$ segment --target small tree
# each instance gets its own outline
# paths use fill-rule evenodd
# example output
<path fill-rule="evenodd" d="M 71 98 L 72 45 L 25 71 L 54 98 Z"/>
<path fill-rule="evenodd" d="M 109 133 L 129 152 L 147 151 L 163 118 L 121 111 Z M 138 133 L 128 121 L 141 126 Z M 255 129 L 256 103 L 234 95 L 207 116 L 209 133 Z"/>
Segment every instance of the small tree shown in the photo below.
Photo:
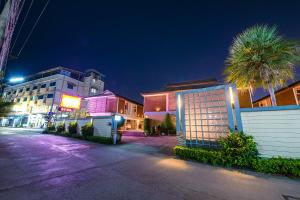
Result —
<path fill-rule="evenodd" d="M 86 136 L 93 136 L 94 132 L 94 128 L 92 123 L 90 122 L 87 123 L 83 126 L 81 128 L 82 135 L 86 138 L 88 137 Z"/>
<path fill-rule="evenodd" d="M 5 102 L 1 97 L 0 99 L 0 117 L 4 117 L 8 115 L 11 111 L 12 109 L 13 103 L 9 102 Z"/>
<path fill-rule="evenodd" d="M 59 133 L 61 133 L 65 132 L 65 124 L 66 123 L 63 122 L 59 123 L 59 124 L 56 129 L 57 129 L 58 134 Z"/>
<path fill-rule="evenodd" d="M 169 134 L 175 134 L 176 132 L 175 126 L 172 121 L 171 115 L 168 113 L 167 113 L 163 122 L 161 125 L 161 128 L 162 132 Z"/>
<path fill-rule="evenodd" d="M 77 134 L 77 130 L 78 124 L 77 122 L 70 122 L 69 125 L 68 130 L 70 134 Z"/>
<path fill-rule="evenodd" d="M 151 133 L 151 123 L 149 118 L 145 118 L 144 121 L 144 133 L 147 135 Z"/>

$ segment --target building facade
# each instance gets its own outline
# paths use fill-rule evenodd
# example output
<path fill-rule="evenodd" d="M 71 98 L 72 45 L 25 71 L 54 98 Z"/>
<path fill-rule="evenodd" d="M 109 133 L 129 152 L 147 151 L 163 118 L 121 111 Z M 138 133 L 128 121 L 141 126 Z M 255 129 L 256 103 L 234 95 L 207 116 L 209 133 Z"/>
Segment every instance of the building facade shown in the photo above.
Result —
<path fill-rule="evenodd" d="M 87 110 L 90 116 L 109 116 L 117 114 L 123 116 L 125 119 L 125 125 L 121 128 L 124 130 L 143 130 L 143 105 L 127 98 L 114 93 L 108 90 L 107 90 L 102 93 L 98 95 L 90 97 L 85 98 L 87 106 Z"/>
<path fill-rule="evenodd" d="M 103 92 L 104 87 L 103 76 L 100 72 L 90 69 L 83 72 L 63 67 L 58 67 L 47 70 L 25 77 L 24 81 L 20 83 L 7 85 L 4 90 L 3 95 L 4 101 L 14 102 L 13 111 L 8 118 L 2 119 L 1 124 L 3 126 L 11 126 L 40 127 L 44 126 L 48 115 L 53 113 L 57 113 L 60 105 L 62 96 L 63 94 L 72 96 L 83 97 L 97 95 Z"/>
<path fill-rule="evenodd" d="M 300 80 L 291 84 L 286 87 L 282 88 L 275 92 L 275 95 L 277 103 L 278 106 L 293 105 L 300 105 Z M 253 102 L 254 107 L 261 107 L 272 106 L 271 100 L 269 95 L 268 95 Z"/>
<path fill-rule="evenodd" d="M 176 123 L 176 93 L 195 89 L 199 89 L 219 86 L 224 84 L 219 82 L 215 79 L 208 79 L 206 80 L 201 80 L 181 82 L 182 83 L 168 84 L 163 90 L 157 91 L 144 93 L 140 94 L 144 97 L 144 116 L 152 120 L 154 125 L 158 125 L 162 122 L 165 117 L 165 115 L 168 113 L 172 115 L 174 124 Z M 248 91 L 244 91 L 238 90 L 238 94 L 239 102 L 240 107 L 252 107 L 250 95 Z"/>

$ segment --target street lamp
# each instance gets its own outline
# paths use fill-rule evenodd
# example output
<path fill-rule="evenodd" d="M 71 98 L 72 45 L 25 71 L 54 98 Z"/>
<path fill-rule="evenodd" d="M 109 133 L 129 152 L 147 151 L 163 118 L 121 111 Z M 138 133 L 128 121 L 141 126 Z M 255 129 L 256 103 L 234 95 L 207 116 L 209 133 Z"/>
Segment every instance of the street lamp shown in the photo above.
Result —
<path fill-rule="evenodd" d="M 113 144 L 116 144 L 117 142 L 117 135 L 118 131 L 117 133 L 118 128 L 118 124 L 124 119 L 122 116 L 118 115 L 114 115 L 113 118 L 113 127 L 114 131 L 113 140 Z"/>
<path fill-rule="evenodd" d="M 22 82 L 24 81 L 24 77 L 13 77 L 9 79 L 10 84 L 11 83 L 15 83 Z"/>

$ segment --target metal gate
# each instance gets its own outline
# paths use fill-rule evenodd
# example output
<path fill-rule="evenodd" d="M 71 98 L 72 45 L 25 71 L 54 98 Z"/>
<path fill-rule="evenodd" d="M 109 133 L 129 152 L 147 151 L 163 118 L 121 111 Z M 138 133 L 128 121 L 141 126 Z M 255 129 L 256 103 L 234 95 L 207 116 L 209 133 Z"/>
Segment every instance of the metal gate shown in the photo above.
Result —
<path fill-rule="evenodd" d="M 234 111 L 239 109 L 237 98 L 236 92 L 236 88 L 232 85 L 221 85 L 219 86 L 185 91 L 177 93 L 177 133 L 182 134 L 186 145 L 191 146 L 216 146 L 219 138 L 228 135 L 231 129 L 240 128 L 238 122 L 240 122 L 240 117 L 237 121 L 237 117 Z"/>

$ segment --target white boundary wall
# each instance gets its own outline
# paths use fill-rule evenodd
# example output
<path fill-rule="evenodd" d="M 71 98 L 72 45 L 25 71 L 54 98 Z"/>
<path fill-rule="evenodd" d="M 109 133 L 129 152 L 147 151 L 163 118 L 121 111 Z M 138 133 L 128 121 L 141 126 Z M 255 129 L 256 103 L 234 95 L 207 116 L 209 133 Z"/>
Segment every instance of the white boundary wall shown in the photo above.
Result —
<path fill-rule="evenodd" d="M 78 127 L 78 132 L 80 132 L 82 126 L 91 121 L 92 118 L 94 129 L 94 135 L 96 136 L 111 137 L 112 131 L 112 125 L 111 127 L 112 121 L 112 116 L 108 116 L 106 117 L 96 117 L 85 119 L 77 119 Z M 68 119 L 64 120 L 59 120 L 55 122 L 55 126 L 62 122 L 65 122 L 66 132 L 68 129 L 69 123 L 73 121 L 77 121 L 74 119 Z"/>
<path fill-rule="evenodd" d="M 292 158 L 300 158 L 300 106 L 280 106 L 276 107 L 268 107 L 248 109 L 241 109 L 241 116 L 243 128 L 244 132 L 253 136 L 258 145 L 258 150 L 262 157 L 276 157 L 278 156 Z"/>

